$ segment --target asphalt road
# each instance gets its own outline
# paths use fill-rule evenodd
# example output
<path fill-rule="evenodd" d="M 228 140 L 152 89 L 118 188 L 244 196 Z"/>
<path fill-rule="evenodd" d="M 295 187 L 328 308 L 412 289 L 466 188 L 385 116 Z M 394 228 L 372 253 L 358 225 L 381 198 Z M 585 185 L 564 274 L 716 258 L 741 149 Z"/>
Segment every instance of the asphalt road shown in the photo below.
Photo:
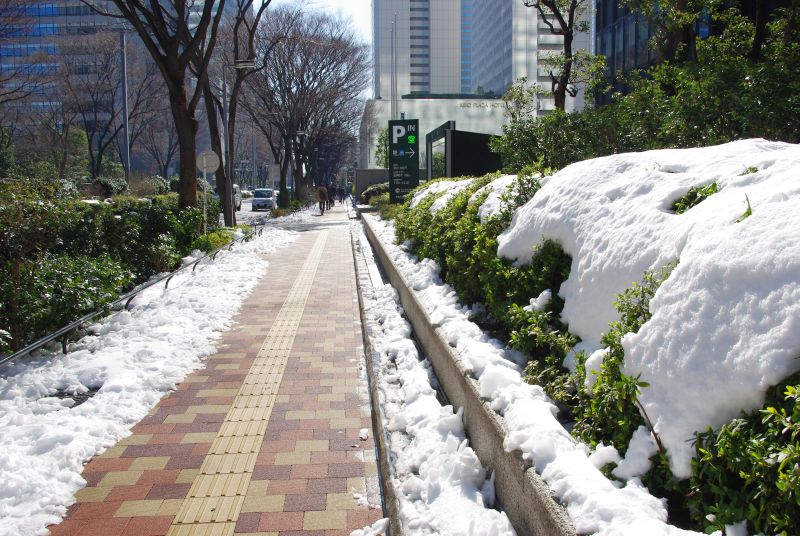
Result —
<path fill-rule="evenodd" d="M 242 199 L 241 210 L 236 212 L 236 220 L 238 224 L 243 224 L 262 223 L 270 218 L 270 211 L 262 210 L 256 211 L 252 211 L 252 199 Z M 223 224 L 223 217 L 220 212 L 220 224 Z"/>

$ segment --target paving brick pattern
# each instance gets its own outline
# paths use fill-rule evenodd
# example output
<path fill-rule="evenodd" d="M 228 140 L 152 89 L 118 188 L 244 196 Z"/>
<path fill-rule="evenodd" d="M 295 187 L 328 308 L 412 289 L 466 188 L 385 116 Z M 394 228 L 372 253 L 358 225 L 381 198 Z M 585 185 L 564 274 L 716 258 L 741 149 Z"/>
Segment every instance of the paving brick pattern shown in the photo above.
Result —
<path fill-rule="evenodd" d="M 223 335 L 217 353 L 208 358 L 206 368 L 190 375 L 132 429 L 133 434 L 85 465 L 83 475 L 89 484 L 77 494 L 62 523 L 49 527 L 53 536 L 224 536 L 345 535 L 382 517 L 373 441 L 358 438 L 361 428 L 371 429 L 366 382 L 359 370 L 363 352 L 351 246 L 344 207 L 338 206 L 307 225 L 293 245 L 270 255 L 268 273 L 244 303 L 231 329 Z M 305 297 L 297 310 L 298 284 L 305 285 Z"/>

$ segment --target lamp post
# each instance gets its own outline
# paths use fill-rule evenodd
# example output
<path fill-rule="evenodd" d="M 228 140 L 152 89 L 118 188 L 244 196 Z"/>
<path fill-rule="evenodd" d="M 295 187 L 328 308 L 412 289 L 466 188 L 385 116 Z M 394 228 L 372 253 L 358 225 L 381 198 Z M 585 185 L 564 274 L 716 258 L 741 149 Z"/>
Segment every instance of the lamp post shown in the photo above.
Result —
<path fill-rule="evenodd" d="M 120 58 L 122 94 L 123 114 L 123 129 L 122 156 L 126 182 L 129 184 L 130 180 L 130 151 L 129 118 L 128 103 L 127 72 L 126 43 L 125 27 L 120 30 Z"/>
<path fill-rule="evenodd" d="M 296 178 L 294 177 L 294 173 L 292 173 L 292 187 L 293 185 L 292 193 L 293 198 L 297 199 L 296 182 Z M 299 130 L 295 133 L 301 141 L 301 145 L 303 139 L 307 133 L 305 130 Z M 291 169 L 291 158 L 289 161 Z"/>
<path fill-rule="evenodd" d="M 233 183 L 234 179 L 233 172 L 233 144 L 229 142 L 229 103 L 227 87 L 227 81 L 224 71 L 222 78 L 223 130 L 223 139 L 225 173 L 226 177 L 225 188 L 225 202 L 229 211 L 232 216 L 232 221 L 235 225 L 235 203 L 233 197 Z M 234 67 L 234 69 L 255 69 L 255 60 L 238 60 L 232 64 L 226 64 L 222 67 Z"/>

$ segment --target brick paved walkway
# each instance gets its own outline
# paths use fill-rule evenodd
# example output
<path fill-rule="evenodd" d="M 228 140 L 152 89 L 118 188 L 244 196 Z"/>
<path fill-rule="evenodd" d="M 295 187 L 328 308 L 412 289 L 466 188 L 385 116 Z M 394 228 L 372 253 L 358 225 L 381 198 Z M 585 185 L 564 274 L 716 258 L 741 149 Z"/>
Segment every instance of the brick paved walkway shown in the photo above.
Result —
<path fill-rule="evenodd" d="M 243 305 L 232 328 L 223 335 L 216 354 L 209 356 L 206 368 L 190 375 L 175 391 L 165 396 L 149 415 L 133 428 L 133 434 L 91 461 L 83 469 L 88 486 L 79 491 L 63 522 L 49 528 L 53 536 L 152 536 L 309 535 L 322 536 L 345 535 L 382 517 L 365 377 L 359 377 L 363 350 L 350 237 L 345 207 L 339 206 L 297 229 L 303 231 L 292 245 L 269 256 L 269 271 Z M 370 439 L 359 440 L 359 430 L 370 428 Z"/>

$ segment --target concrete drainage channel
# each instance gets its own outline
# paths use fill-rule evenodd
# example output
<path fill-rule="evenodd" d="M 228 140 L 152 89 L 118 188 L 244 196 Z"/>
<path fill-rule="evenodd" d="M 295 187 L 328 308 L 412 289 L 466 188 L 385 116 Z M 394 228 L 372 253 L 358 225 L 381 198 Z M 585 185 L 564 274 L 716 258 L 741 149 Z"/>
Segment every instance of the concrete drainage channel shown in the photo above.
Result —
<path fill-rule="evenodd" d="M 370 226 L 367 218 L 362 218 L 364 231 L 372 247 L 377 261 L 392 286 L 397 290 L 406 317 L 411 324 L 419 343 L 430 361 L 444 393 L 455 408 L 464 408 L 464 423 L 472 447 L 485 467 L 495 472 L 495 485 L 498 502 L 519 535 L 546 536 L 574 536 L 576 532 L 566 510 L 554 500 L 551 490 L 519 452 L 509 453 L 504 448 L 504 430 L 502 417 L 481 401 L 477 383 L 464 368 L 459 358 L 431 324 L 429 317 L 392 262 Z M 385 490 L 394 535 L 401 534 L 401 528 L 396 518 L 397 503 L 392 490 Z M 385 456 L 381 454 L 382 464 L 387 463 L 384 470 L 388 470 L 388 462 L 384 462 Z M 376 402 L 373 402 L 373 414 L 377 416 L 375 409 Z"/>

